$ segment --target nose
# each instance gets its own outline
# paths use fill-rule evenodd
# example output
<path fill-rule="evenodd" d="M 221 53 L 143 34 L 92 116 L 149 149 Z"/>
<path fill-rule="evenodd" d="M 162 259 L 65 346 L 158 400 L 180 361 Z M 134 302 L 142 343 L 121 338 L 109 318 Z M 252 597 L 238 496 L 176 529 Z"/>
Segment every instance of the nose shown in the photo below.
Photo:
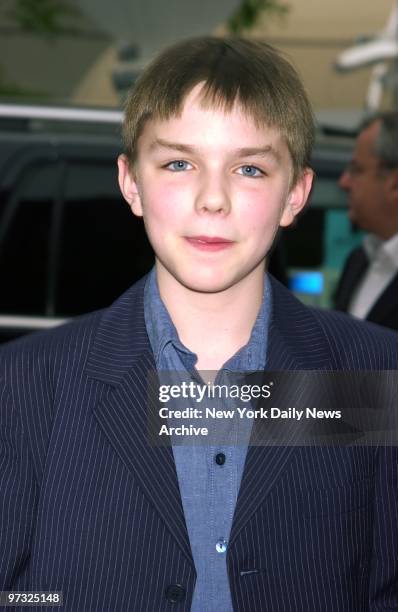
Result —
<path fill-rule="evenodd" d="M 339 179 L 338 184 L 341 189 L 345 191 L 349 191 L 351 187 L 351 175 L 348 169 L 345 169 L 341 175 Z"/>
<path fill-rule="evenodd" d="M 201 213 L 205 212 L 221 214 L 227 214 L 230 210 L 231 206 L 229 194 L 228 183 L 226 177 L 220 172 L 214 171 L 216 172 L 208 172 L 201 177 L 201 181 L 195 204 L 196 210 Z"/>

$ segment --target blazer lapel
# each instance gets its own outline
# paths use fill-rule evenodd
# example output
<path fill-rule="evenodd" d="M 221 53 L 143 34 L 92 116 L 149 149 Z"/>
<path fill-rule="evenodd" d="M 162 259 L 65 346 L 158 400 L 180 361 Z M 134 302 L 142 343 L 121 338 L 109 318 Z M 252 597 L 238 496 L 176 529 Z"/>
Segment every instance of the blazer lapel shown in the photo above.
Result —
<path fill-rule="evenodd" d="M 103 316 L 86 367 L 88 375 L 102 382 L 108 387 L 104 397 L 94 409 L 94 415 L 108 440 L 169 528 L 180 547 L 192 563 L 192 558 L 173 455 L 172 447 L 151 447 L 148 442 L 147 421 L 148 396 L 147 387 L 148 375 L 154 374 L 155 366 L 154 359 L 146 332 L 143 308 L 144 278 L 116 302 Z M 290 370 L 334 370 L 315 318 L 309 310 L 305 308 L 285 289 L 272 279 L 273 304 L 268 337 L 268 349 L 267 372 Z M 295 449 L 293 444 L 278 447 L 249 446 L 230 538 L 231 543 L 278 481 Z"/>
<path fill-rule="evenodd" d="M 363 247 L 358 247 L 350 255 L 345 266 L 336 290 L 334 296 L 334 304 L 336 309 L 346 311 L 354 289 L 365 272 L 369 264 L 369 261 Z"/>
<path fill-rule="evenodd" d="M 143 293 L 145 279 L 142 279 L 105 312 L 96 335 L 95 341 L 85 369 L 90 376 L 107 384 L 107 389 L 102 400 L 93 408 L 94 415 L 107 439 L 138 483 L 165 523 L 188 559 L 192 562 L 189 540 L 184 515 L 173 454 L 171 446 L 154 447 L 149 444 L 147 426 L 148 404 L 148 380 L 155 370 L 155 364 L 146 331 L 144 318 Z"/>
<path fill-rule="evenodd" d="M 335 369 L 331 363 L 329 353 L 322 339 L 322 335 L 314 315 L 271 277 L 273 303 L 268 338 L 266 373 L 291 370 L 331 370 Z M 243 527 L 265 499 L 280 478 L 295 450 L 294 443 L 282 446 L 249 446 L 230 537 L 230 544 L 234 541 Z M 295 396 L 286 389 L 283 393 L 288 400 Z M 292 428 L 294 436 L 294 422 Z"/>
<path fill-rule="evenodd" d="M 375 303 L 366 317 L 366 320 L 379 324 L 383 324 L 383 323 L 391 312 L 397 309 L 398 303 L 398 273 L 392 280 L 380 297 Z"/>

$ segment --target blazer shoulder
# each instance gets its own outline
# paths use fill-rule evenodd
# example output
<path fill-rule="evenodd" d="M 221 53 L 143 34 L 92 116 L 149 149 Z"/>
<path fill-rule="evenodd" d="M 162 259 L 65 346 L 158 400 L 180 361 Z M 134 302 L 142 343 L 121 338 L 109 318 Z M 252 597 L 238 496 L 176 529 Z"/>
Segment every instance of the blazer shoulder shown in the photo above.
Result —
<path fill-rule="evenodd" d="M 84 362 L 97 328 L 103 316 L 104 311 L 97 311 L 79 317 L 58 327 L 33 333 L 0 346 L 0 381 L 11 387 L 15 386 L 17 378 L 21 376 L 25 379 L 30 378 L 45 377 L 54 382 L 57 377 L 57 371 L 61 371 L 66 363 Z"/>
<path fill-rule="evenodd" d="M 312 313 L 321 329 L 334 355 L 338 355 L 347 368 L 350 367 L 364 369 L 398 369 L 398 333 L 387 328 L 365 321 L 357 319 L 345 313 L 309 307 Z"/>
<path fill-rule="evenodd" d="M 363 370 L 398 370 L 398 334 L 392 330 L 360 320 L 341 312 L 307 306 L 300 301 L 287 289 L 270 276 L 273 302 L 270 325 L 270 331 L 277 330 L 277 343 L 272 347 L 280 352 L 282 344 L 285 351 L 293 355 L 302 369 Z M 285 362 L 290 362 L 286 357 Z"/>
<path fill-rule="evenodd" d="M 26 377 L 41 375 L 46 372 L 54 379 L 58 372 L 61 377 L 65 369 L 82 370 L 95 343 L 102 342 L 104 349 L 114 348 L 120 345 L 129 344 L 132 337 L 133 343 L 137 342 L 134 332 L 134 325 L 141 329 L 144 325 L 142 312 L 144 277 L 130 288 L 111 305 L 107 308 L 83 315 L 75 318 L 69 322 L 58 327 L 34 333 L 0 346 L 0 380 L 21 373 Z"/>
<path fill-rule="evenodd" d="M 34 332 L 11 341 L 5 343 L 0 346 L 0 355 L 3 357 L 11 357 L 20 353 L 31 353 L 39 350 L 51 353 L 58 350 L 62 347 L 74 343 L 82 345 L 89 341 L 90 334 L 94 332 L 107 309 L 104 309 L 78 316 L 58 326 Z"/>

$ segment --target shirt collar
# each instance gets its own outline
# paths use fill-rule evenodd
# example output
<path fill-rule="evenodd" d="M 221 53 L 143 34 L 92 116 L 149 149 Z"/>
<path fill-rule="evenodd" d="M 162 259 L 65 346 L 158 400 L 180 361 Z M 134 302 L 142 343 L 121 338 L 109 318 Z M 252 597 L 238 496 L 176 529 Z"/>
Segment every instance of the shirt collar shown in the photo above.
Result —
<path fill-rule="evenodd" d="M 196 356 L 181 343 L 177 331 L 161 298 L 158 287 L 155 268 L 153 268 L 147 278 L 144 294 L 144 312 L 147 331 L 157 366 L 162 362 L 162 356 L 167 347 L 171 344 L 174 348 L 185 355 L 193 365 L 196 361 Z M 266 357 L 267 337 L 272 299 L 271 284 L 267 276 L 265 276 L 263 300 L 248 343 L 224 364 L 224 369 L 238 371 L 256 371 L 265 369 Z"/>
<path fill-rule="evenodd" d="M 156 364 L 159 364 L 161 355 L 167 345 L 171 343 L 182 352 L 191 353 L 180 341 L 177 331 L 165 306 L 160 296 L 157 282 L 155 266 L 153 267 L 147 279 L 144 292 L 144 310 L 145 322 L 149 338 L 154 355 Z"/>
<path fill-rule="evenodd" d="M 389 239 L 384 241 L 374 234 L 367 234 L 364 238 L 363 243 L 363 247 L 370 261 L 381 258 L 387 258 L 398 269 L 398 233 Z"/>

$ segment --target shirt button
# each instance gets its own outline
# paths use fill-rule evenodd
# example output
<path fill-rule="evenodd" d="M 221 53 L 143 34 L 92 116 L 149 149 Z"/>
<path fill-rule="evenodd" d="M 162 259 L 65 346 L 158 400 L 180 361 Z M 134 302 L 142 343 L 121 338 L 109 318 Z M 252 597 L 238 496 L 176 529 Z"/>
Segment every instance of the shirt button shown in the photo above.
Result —
<path fill-rule="evenodd" d="M 181 585 L 175 584 L 173 584 L 168 586 L 165 592 L 166 599 L 172 603 L 177 603 L 183 601 L 185 598 L 185 590 Z"/>
<path fill-rule="evenodd" d="M 217 541 L 216 546 L 216 551 L 219 553 L 225 553 L 227 549 L 227 540 L 223 539 L 225 538 L 221 538 Z"/>
<path fill-rule="evenodd" d="M 222 466 L 225 462 L 226 458 L 224 453 L 218 453 L 215 457 L 215 462 L 220 466 Z"/>

